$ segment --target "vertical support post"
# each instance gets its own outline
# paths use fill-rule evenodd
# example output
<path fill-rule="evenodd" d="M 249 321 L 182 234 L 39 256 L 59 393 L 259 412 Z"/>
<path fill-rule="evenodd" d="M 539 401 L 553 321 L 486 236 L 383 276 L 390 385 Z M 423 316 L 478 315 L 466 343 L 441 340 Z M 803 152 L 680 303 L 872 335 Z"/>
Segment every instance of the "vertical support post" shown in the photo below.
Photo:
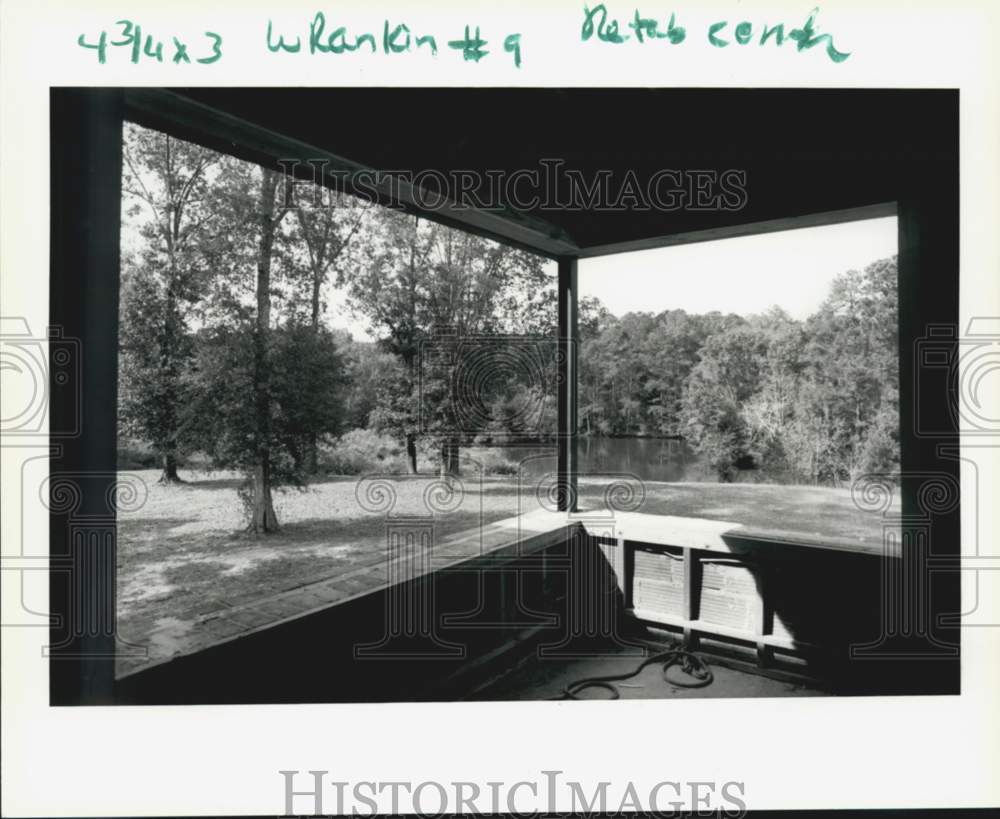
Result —
<path fill-rule="evenodd" d="M 762 637 L 773 632 L 773 607 L 769 599 L 770 595 L 768 585 L 769 567 L 760 565 L 757 572 L 758 594 L 756 601 L 755 624 L 758 638 L 756 645 L 756 656 L 758 667 L 765 668 L 770 665 L 772 653 L 771 648 Z"/>
<path fill-rule="evenodd" d="M 629 599 L 630 595 L 629 584 L 627 581 L 626 558 L 626 541 L 620 525 L 618 525 L 615 532 L 616 536 L 613 555 L 613 568 L 616 578 L 616 582 L 621 592 L 622 596 L 623 606 L 627 608 L 630 604 Z"/>
<path fill-rule="evenodd" d="M 701 564 L 692 548 L 684 547 L 682 551 L 684 568 L 682 612 L 685 623 L 683 630 L 684 645 L 687 650 L 696 650 L 698 646 L 699 636 L 691 624 L 700 617 L 699 606 L 701 583 Z"/>
<path fill-rule="evenodd" d="M 901 539 L 899 559 L 886 554 L 885 572 L 897 584 L 897 591 L 884 590 L 881 638 L 873 645 L 852 646 L 852 655 L 862 652 L 887 658 L 931 656 L 935 659 L 934 671 L 946 689 L 955 690 L 959 680 L 958 649 L 960 630 L 945 625 L 941 616 L 962 611 L 959 573 L 937 573 L 931 585 L 929 559 L 956 559 L 960 552 L 960 504 L 937 510 L 925 491 L 929 477 L 940 474 L 942 482 L 960 486 L 960 464 L 948 455 L 959 448 L 959 426 L 956 369 L 964 328 L 957 325 L 959 313 L 959 212 L 957 170 L 930 168 L 920 179 L 920 190 L 898 202 L 899 246 L 898 269 L 900 361 Z M 940 367 L 942 353 L 951 366 Z M 948 373 L 946 382 L 939 379 L 943 369 Z M 896 605 L 898 614 L 887 614 Z"/>
<path fill-rule="evenodd" d="M 559 511 L 577 512 L 577 405 L 577 339 L 578 263 L 576 257 L 561 257 L 558 262 L 559 359 L 558 424 L 558 459 Z"/>
<path fill-rule="evenodd" d="M 51 460 L 51 473 L 88 477 L 78 481 L 80 516 L 107 515 L 108 499 L 116 480 L 118 311 L 123 102 L 120 89 L 53 89 L 50 98 L 51 154 L 50 325 L 67 339 L 79 339 L 79 388 L 73 396 L 51 388 L 50 437 L 61 445 L 59 455 Z M 50 607 L 56 623 L 51 633 L 50 702 L 55 705 L 108 703 L 112 700 L 114 683 L 114 595 L 115 547 L 112 511 L 110 539 L 103 543 L 99 562 L 88 548 L 88 539 L 75 536 L 67 516 L 52 515 L 50 525 L 50 556 L 55 562 L 67 562 L 74 570 L 50 573 Z M 86 624 L 78 622 L 83 611 L 92 613 Z"/>

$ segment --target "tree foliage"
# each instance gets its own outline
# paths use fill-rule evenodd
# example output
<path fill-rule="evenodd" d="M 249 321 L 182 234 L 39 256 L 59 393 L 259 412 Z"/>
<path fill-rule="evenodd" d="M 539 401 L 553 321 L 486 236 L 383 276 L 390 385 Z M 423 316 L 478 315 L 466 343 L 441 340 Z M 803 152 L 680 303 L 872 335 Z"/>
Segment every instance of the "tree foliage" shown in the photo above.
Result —
<path fill-rule="evenodd" d="M 249 529 L 263 534 L 278 528 L 271 488 L 303 483 L 317 435 L 338 433 L 345 411 L 346 360 L 336 339 L 319 321 L 317 291 L 348 240 L 336 214 L 312 214 L 293 223 L 287 218 L 295 205 L 290 178 L 138 127 L 125 133 L 125 232 L 132 246 L 123 274 L 121 400 L 123 430 L 149 441 L 164 458 L 164 476 L 176 476 L 176 459 L 185 451 L 196 448 L 210 455 L 215 466 L 242 470 Z"/>
<path fill-rule="evenodd" d="M 270 455 L 271 480 L 274 486 L 302 486 L 305 481 L 305 460 L 311 434 L 335 434 L 342 431 L 346 411 L 345 404 L 346 362 L 333 334 L 323 327 L 316 333 L 308 325 L 287 324 L 272 330 L 267 356 L 269 423 L 265 431 L 260 428 L 256 405 L 248 398 L 254 394 L 257 371 L 255 332 L 251 326 L 235 327 L 218 326 L 204 329 L 195 336 L 195 362 L 189 377 L 190 394 L 197 397 L 191 411 L 199 420 L 193 431 L 199 448 L 210 455 L 216 467 L 251 472 L 256 468 L 262 442 Z M 264 433 L 267 441 L 259 441 Z"/>
<path fill-rule="evenodd" d="M 462 418 L 493 418 L 492 412 L 502 412 L 514 392 L 534 386 L 501 377 L 502 362 L 510 361 L 510 350 L 497 349 L 507 344 L 501 337 L 493 341 L 492 359 L 483 349 L 463 343 L 472 337 L 551 333 L 555 330 L 555 293 L 552 280 L 539 257 L 466 233 L 387 209 L 374 213 L 372 230 L 365 235 L 365 258 L 344 282 L 354 309 L 367 319 L 383 350 L 397 357 L 402 367 L 379 385 L 377 407 L 370 417 L 377 428 L 390 430 L 405 439 L 412 470 L 416 471 L 417 437 L 427 433 L 440 441 L 441 470 L 449 475 L 457 471 L 459 447 L 469 442 L 471 431 L 485 433 L 488 429 L 462 423 Z M 486 372 L 476 372 L 475 394 L 469 394 L 470 377 L 464 367 L 471 355 L 485 362 Z M 457 357 L 442 365 L 453 346 Z M 520 348 L 512 355 L 530 355 Z M 470 399 L 483 406 L 469 406 Z"/>
<path fill-rule="evenodd" d="M 162 482 L 178 482 L 177 459 L 187 447 L 185 408 L 189 401 L 182 382 L 192 354 L 189 334 L 191 314 L 204 295 L 217 223 L 218 201 L 212 179 L 217 160 L 213 152 L 154 131 L 126 125 L 123 158 L 123 201 L 126 229 L 122 276 L 121 378 L 119 413 L 123 431 L 150 442 L 162 462 Z"/>
<path fill-rule="evenodd" d="M 441 472 L 457 472 L 459 448 L 509 436 L 531 439 L 555 434 L 557 301 L 554 272 L 537 256 L 390 209 L 359 204 L 257 166 L 130 125 L 125 134 L 119 429 L 151 445 L 163 466 L 162 481 L 178 481 L 177 464 L 194 449 L 207 454 L 216 467 L 242 471 L 249 527 L 259 533 L 277 528 L 271 488 L 303 485 L 316 467 L 318 446 L 352 464 L 384 461 L 387 439 L 399 442 L 390 457 L 405 459 L 414 473 L 433 445 Z M 776 308 L 756 316 L 671 310 L 614 317 L 597 299 L 583 297 L 579 303 L 579 430 L 586 435 L 683 436 L 721 480 L 734 480 L 748 467 L 771 479 L 839 484 L 863 472 L 898 468 L 897 272 L 895 256 L 838 276 L 817 312 L 802 322 Z M 359 342 L 330 327 L 327 304 L 333 293 L 367 324 L 375 342 Z M 378 442 L 379 452 L 364 455 L 365 442 Z M 338 442 L 332 436 L 365 429 Z"/>
<path fill-rule="evenodd" d="M 754 468 L 774 479 L 838 485 L 866 471 L 892 471 L 898 468 L 898 336 L 896 257 L 876 261 L 861 271 L 849 271 L 837 277 L 821 307 L 805 321 L 796 321 L 776 307 L 761 315 L 745 317 L 718 314 L 690 315 L 678 310 L 659 314 L 633 313 L 616 320 L 593 309 L 582 340 L 580 395 L 581 430 L 588 435 L 676 435 L 684 437 L 721 480 L 733 480 L 741 469 Z"/>

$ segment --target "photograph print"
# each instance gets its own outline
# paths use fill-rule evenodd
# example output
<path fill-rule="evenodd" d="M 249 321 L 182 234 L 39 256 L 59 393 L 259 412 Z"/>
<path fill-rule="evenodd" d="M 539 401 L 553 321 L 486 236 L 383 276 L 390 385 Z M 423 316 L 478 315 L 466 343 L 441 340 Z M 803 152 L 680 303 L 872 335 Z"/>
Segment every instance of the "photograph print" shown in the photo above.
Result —
<path fill-rule="evenodd" d="M 958 361 L 994 338 L 1000 327 L 958 325 L 958 92 L 945 90 L 301 88 L 52 88 L 51 93 L 51 312 L 63 336 L 51 348 L 51 435 L 61 441 L 43 490 L 51 518 L 51 704 L 225 704 L 872 696 L 960 694 L 959 556 Z"/>

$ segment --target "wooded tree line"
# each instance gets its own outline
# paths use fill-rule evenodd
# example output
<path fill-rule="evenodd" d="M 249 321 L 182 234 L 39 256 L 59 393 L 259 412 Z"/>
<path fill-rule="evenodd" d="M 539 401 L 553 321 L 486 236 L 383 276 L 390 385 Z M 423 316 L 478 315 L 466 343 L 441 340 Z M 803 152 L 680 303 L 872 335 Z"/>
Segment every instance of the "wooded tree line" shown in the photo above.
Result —
<path fill-rule="evenodd" d="M 457 469 L 458 449 L 472 438 L 454 427 L 453 403 L 463 400 L 447 371 L 417 372 L 421 347 L 445 328 L 458 335 L 555 332 L 555 289 L 541 258 L 386 208 L 374 206 L 131 124 L 125 131 L 123 181 L 123 262 L 120 319 L 120 434 L 149 443 L 162 461 L 162 482 L 179 482 L 178 463 L 187 452 L 205 452 L 215 467 L 239 470 L 246 477 L 241 491 L 254 533 L 277 528 L 271 489 L 301 483 L 316 469 L 319 441 L 349 428 L 369 426 L 405 440 L 411 471 L 418 471 L 418 437 L 440 440 L 440 468 L 448 474 Z M 379 343 L 361 344 L 327 327 L 325 295 L 331 282 L 346 294 L 351 308 L 368 322 Z M 519 377 L 516 371 L 505 378 L 485 378 L 480 399 L 493 405 L 501 427 L 504 403 L 516 401 Z"/>
<path fill-rule="evenodd" d="M 761 315 L 689 314 L 681 310 L 627 314 L 618 320 L 592 301 L 582 306 L 579 399 L 580 428 L 584 434 L 677 436 L 685 438 L 723 480 L 732 480 L 739 469 L 756 468 L 775 479 L 836 485 L 851 480 L 862 472 L 898 470 L 898 400 L 897 262 L 894 256 L 839 275 L 815 315 L 798 322 L 776 307 Z"/>
<path fill-rule="evenodd" d="M 260 534 L 277 528 L 272 488 L 302 484 L 317 467 L 317 453 L 326 440 L 350 429 L 366 428 L 399 440 L 410 470 L 458 471 L 458 449 L 505 434 L 544 435 L 555 432 L 555 353 L 557 304 L 554 277 L 539 257 L 390 209 L 365 203 L 131 124 L 124 139 L 123 228 L 119 394 L 120 435 L 149 443 L 161 462 L 163 483 L 179 481 L 178 466 L 190 452 L 205 453 L 215 467 L 240 471 L 249 529 Z M 681 311 L 613 317 L 595 300 L 580 301 L 580 432 L 595 435 L 683 435 L 726 481 L 741 467 L 755 466 L 810 482 L 837 483 L 867 469 L 891 468 L 897 458 L 897 406 L 895 258 L 840 276 L 820 311 L 802 323 L 776 309 L 762 316 L 689 315 Z M 420 369 L 421 351 L 440 342 L 445 329 L 456 337 L 495 336 L 490 345 L 471 350 L 478 362 L 466 380 L 453 378 L 455 365 Z M 370 328 L 377 344 L 358 342 L 328 326 L 326 299 L 334 287 Z M 456 425 L 455 406 L 473 411 L 479 427 Z M 535 347 L 507 337 L 531 336 Z"/>

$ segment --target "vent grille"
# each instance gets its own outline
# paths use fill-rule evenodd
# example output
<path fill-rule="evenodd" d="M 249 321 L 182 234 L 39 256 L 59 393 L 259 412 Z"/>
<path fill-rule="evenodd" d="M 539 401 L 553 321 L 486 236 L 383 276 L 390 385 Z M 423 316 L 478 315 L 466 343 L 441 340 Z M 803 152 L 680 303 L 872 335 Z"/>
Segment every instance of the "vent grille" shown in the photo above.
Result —
<path fill-rule="evenodd" d="M 747 566 L 704 561 L 702 565 L 703 569 L 701 586 L 699 619 L 706 622 L 724 626 L 755 634 L 761 631 L 761 600 L 753 573 Z"/>
<path fill-rule="evenodd" d="M 681 554 L 669 551 L 636 549 L 634 553 L 634 562 L 632 592 L 632 603 L 634 607 L 652 612 L 680 617 L 684 612 L 684 566 Z"/>

